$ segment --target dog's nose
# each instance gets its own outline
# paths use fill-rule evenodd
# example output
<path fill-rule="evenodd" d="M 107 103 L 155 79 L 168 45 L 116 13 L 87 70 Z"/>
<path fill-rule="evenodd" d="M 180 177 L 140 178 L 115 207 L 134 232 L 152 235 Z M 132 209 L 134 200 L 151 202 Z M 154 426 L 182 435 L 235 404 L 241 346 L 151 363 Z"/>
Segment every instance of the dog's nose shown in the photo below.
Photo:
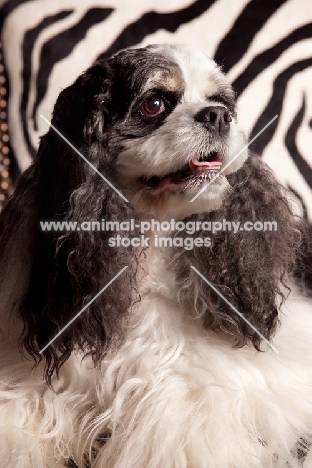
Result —
<path fill-rule="evenodd" d="M 211 107 L 206 107 L 200 110 L 194 117 L 196 121 L 202 123 L 208 130 L 216 132 L 220 134 L 228 132 L 230 127 L 230 123 L 232 120 L 231 116 L 229 112 L 226 108 L 219 106 L 209 106 Z"/>

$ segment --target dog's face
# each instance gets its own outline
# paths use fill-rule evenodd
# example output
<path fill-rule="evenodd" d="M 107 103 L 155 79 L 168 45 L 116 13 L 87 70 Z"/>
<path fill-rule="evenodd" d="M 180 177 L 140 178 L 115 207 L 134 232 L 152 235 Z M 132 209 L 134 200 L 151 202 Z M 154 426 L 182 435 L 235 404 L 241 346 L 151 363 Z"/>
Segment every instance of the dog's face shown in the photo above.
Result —
<path fill-rule="evenodd" d="M 226 175 L 237 170 L 248 156 L 246 149 L 216 178 L 222 168 L 230 162 L 245 145 L 245 138 L 237 123 L 235 105 L 234 92 L 225 77 L 215 63 L 194 47 L 177 45 L 158 45 L 140 49 L 123 51 L 112 58 L 111 62 L 115 72 L 115 81 L 112 93 L 112 102 L 119 103 L 114 105 L 112 122 L 108 129 L 109 146 L 117 176 L 127 196 L 138 214 L 164 218 L 173 217 L 181 219 L 194 213 L 208 212 L 220 208 L 228 187 Z M 190 204 L 190 200 L 212 179 L 216 180 Z"/>

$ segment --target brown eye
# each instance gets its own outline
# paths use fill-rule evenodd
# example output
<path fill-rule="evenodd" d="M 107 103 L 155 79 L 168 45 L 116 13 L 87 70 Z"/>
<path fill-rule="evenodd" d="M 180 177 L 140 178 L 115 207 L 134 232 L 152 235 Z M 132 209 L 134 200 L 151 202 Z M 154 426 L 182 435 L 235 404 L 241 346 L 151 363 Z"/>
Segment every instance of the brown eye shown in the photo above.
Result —
<path fill-rule="evenodd" d="M 164 112 L 165 111 L 165 107 L 164 103 L 162 99 L 154 96 L 154 97 L 149 98 L 145 101 L 142 104 L 140 109 L 144 117 L 148 118 L 152 118 Z"/>

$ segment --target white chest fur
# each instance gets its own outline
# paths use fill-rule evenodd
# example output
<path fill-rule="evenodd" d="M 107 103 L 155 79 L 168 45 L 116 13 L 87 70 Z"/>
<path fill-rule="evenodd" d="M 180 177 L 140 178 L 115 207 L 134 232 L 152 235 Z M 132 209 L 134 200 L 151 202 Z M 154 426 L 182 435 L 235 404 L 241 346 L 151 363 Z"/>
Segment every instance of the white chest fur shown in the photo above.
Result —
<path fill-rule="evenodd" d="M 104 403 L 110 401 L 109 410 L 99 418 L 103 427 L 110 427 L 113 435 L 100 452 L 96 467 L 147 467 L 212 468 L 221 467 L 242 468 L 299 466 L 290 453 L 300 438 L 309 438 L 312 428 L 312 348 L 310 331 L 312 324 L 311 306 L 294 300 L 282 320 L 282 326 L 274 341 L 278 354 L 270 350 L 260 353 L 251 348 L 233 349 L 231 341 L 224 333 L 205 332 L 199 321 L 189 317 L 187 311 L 181 309 L 177 301 L 175 282 L 166 256 L 155 251 L 149 254 L 148 265 L 140 290 L 142 300 L 134 307 L 126 341 L 103 367 L 103 378 L 99 393 L 99 400 Z"/>
<path fill-rule="evenodd" d="M 55 384 L 56 394 L 47 388 L 42 379 L 42 366 L 31 371 L 31 362 L 21 362 L 16 349 L 3 344 L 0 392 L 0 415 L 1 421 L 0 454 L 2 466 L 18 468 L 35 468 L 64 466 L 64 462 L 71 454 L 82 468 L 83 453 L 95 446 L 98 435 L 110 432 L 111 436 L 100 449 L 92 467 L 119 468 L 227 468 L 300 467 L 299 462 L 292 457 L 292 452 L 300 438 L 308 440 L 312 431 L 312 322 L 311 305 L 292 298 L 282 320 L 282 326 L 274 340 L 278 355 L 271 350 L 260 353 L 249 347 L 233 349 L 231 340 L 226 334 L 204 331 L 199 320 L 189 317 L 189 310 L 183 310 L 177 300 L 175 277 L 172 273 L 168 257 L 159 250 L 149 251 L 148 261 L 144 264 L 139 289 L 141 300 L 133 306 L 124 343 L 111 349 L 100 370 L 94 370 L 91 363 L 72 356 L 62 369 L 59 382 Z M 305 467 L 312 466 L 307 457 Z"/>

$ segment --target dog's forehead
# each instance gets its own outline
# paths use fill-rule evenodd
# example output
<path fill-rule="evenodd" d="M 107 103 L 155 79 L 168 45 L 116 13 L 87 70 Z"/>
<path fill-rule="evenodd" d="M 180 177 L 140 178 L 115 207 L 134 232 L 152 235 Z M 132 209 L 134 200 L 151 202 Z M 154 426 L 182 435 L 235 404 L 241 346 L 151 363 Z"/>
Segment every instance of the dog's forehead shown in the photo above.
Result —
<path fill-rule="evenodd" d="M 227 83 L 225 78 L 215 62 L 194 46 L 178 45 L 155 45 L 147 47 L 151 53 L 163 56 L 166 61 L 173 63 L 170 69 L 154 71 L 148 79 L 145 85 L 145 89 L 153 87 L 164 87 L 169 90 L 183 93 L 185 100 L 192 101 L 215 94 L 219 92 L 220 87 L 224 88 Z"/>

